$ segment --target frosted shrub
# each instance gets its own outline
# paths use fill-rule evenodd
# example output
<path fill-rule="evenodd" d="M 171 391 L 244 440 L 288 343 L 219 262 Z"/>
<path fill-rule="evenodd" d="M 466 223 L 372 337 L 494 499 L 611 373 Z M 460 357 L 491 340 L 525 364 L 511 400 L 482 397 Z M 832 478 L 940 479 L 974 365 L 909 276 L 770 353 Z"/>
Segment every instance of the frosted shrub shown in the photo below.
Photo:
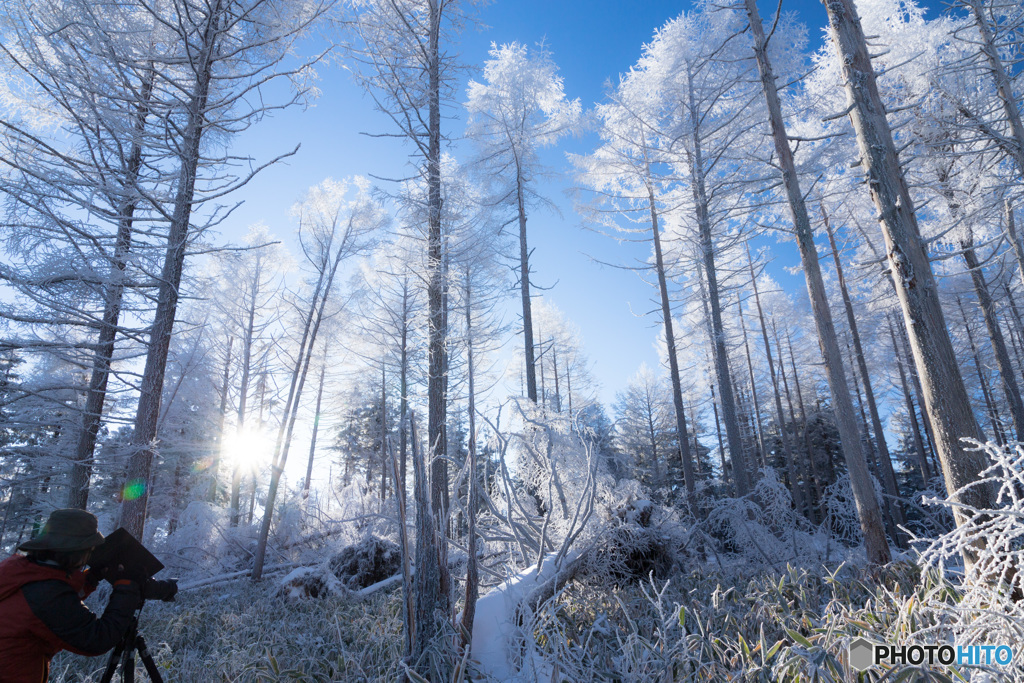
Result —
<path fill-rule="evenodd" d="M 933 539 L 915 539 L 926 544 L 918 562 L 926 569 L 934 568 L 942 572 L 963 568 L 963 579 L 959 588 L 961 594 L 955 604 L 941 603 L 932 607 L 942 614 L 951 631 L 958 634 L 959 640 L 973 644 L 1024 644 L 1024 577 L 1020 574 L 1024 563 L 1024 445 L 1019 443 L 1001 447 L 995 444 L 972 441 L 975 449 L 984 451 L 992 464 L 982 472 L 983 479 L 974 485 L 993 486 L 996 491 L 996 508 L 979 510 L 951 499 L 926 501 L 952 509 L 957 507 L 970 513 L 969 521 Z M 966 555 L 974 560 L 963 567 L 962 558 Z M 1015 680 L 1024 680 L 1022 671 Z"/>
<path fill-rule="evenodd" d="M 824 490 L 824 499 L 826 514 L 824 524 L 834 538 L 848 545 L 859 545 L 863 539 L 849 475 L 845 473 Z M 876 488 L 876 498 L 880 500 L 879 493 Z"/>
<path fill-rule="evenodd" d="M 569 416 L 549 413 L 529 402 L 516 402 L 513 429 L 493 431 L 500 451 L 497 479 L 487 496 L 488 510 L 481 520 L 481 535 L 485 538 L 503 537 L 514 542 L 524 564 L 529 565 L 539 559 L 541 547 L 559 549 L 562 556 L 572 545 L 587 541 L 595 535 L 606 515 L 597 515 L 597 492 L 615 486 L 598 461 L 592 442 L 577 430 Z"/>
<path fill-rule="evenodd" d="M 164 563 L 175 575 L 204 570 L 217 570 L 222 568 L 224 559 L 222 555 L 212 551 L 221 545 L 221 530 L 227 527 L 227 510 L 206 502 L 192 501 L 180 516 L 175 531 L 168 537 L 159 549 Z"/>
<path fill-rule="evenodd" d="M 761 474 L 751 494 L 742 498 L 724 498 L 712 503 L 705 523 L 710 534 L 720 540 L 724 549 L 746 563 L 782 568 L 788 563 L 803 564 L 820 564 L 831 550 L 830 540 L 822 530 L 817 529 L 793 508 L 791 494 L 774 469 L 769 467 L 761 469 Z"/>

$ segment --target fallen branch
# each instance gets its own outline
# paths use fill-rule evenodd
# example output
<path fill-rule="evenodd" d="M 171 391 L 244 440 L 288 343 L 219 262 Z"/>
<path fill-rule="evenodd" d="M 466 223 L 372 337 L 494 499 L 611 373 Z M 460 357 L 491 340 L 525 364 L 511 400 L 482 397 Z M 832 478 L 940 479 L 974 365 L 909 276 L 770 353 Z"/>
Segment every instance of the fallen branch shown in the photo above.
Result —
<path fill-rule="evenodd" d="M 353 592 L 353 595 L 359 598 L 365 598 L 381 590 L 402 582 L 404 577 L 402 572 Z M 410 570 L 410 578 L 414 571 Z"/>
<path fill-rule="evenodd" d="M 179 592 L 207 586 L 223 582 L 228 582 L 234 580 L 248 577 L 252 573 L 252 569 L 245 569 L 247 570 L 238 571 L 188 583 L 181 584 L 177 587 Z M 280 571 L 298 566 L 298 563 L 285 563 L 284 564 L 270 565 L 264 569 L 265 573 Z"/>

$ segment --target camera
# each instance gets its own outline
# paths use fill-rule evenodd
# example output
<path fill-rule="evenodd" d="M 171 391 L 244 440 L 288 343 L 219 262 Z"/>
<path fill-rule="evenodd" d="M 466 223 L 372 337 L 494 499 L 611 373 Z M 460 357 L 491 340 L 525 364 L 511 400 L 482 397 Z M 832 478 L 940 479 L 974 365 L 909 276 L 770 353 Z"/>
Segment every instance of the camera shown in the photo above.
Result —
<path fill-rule="evenodd" d="M 112 583 L 123 578 L 137 582 L 140 586 L 143 599 L 166 601 L 173 601 L 178 589 L 176 579 L 158 580 L 151 578 L 165 567 L 159 560 L 124 528 L 119 528 L 106 537 L 103 543 L 92 551 L 89 562 L 90 571 Z"/>

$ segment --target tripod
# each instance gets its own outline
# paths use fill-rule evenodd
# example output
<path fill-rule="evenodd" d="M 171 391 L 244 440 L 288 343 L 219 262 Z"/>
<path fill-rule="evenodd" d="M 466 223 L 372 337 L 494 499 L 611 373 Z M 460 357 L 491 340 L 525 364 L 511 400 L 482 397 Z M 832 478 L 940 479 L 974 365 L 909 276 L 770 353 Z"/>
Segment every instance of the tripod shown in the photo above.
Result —
<path fill-rule="evenodd" d="M 138 629 L 138 623 L 142 606 L 134 614 L 128 630 L 122 639 L 112 651 L 100 683 L 111 683 L 115 671 L 120 661 L 121 667 L 122 683 L 135 683 L 135 655 L 136 651 L 153 683 L 163 683 L 163 680 L 149 651 L 145 641 Z"/>

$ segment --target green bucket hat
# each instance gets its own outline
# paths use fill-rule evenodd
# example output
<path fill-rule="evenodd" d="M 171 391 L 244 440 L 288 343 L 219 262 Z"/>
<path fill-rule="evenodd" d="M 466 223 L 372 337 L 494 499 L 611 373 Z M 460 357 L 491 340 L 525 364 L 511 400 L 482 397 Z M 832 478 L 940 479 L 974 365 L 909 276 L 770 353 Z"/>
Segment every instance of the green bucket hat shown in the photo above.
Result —
<path fill-rule="evenodd" d="M 17 549 L 25 551 L 46 550 L 71 552 L 84 550 L 98 546 L 104 541 L 104 537 L 98 530 L 97 517 L 83 509 L 57 509 L 50 514 L 47 522 L 40 533 L 32 539 L 20 545 Z"/>

